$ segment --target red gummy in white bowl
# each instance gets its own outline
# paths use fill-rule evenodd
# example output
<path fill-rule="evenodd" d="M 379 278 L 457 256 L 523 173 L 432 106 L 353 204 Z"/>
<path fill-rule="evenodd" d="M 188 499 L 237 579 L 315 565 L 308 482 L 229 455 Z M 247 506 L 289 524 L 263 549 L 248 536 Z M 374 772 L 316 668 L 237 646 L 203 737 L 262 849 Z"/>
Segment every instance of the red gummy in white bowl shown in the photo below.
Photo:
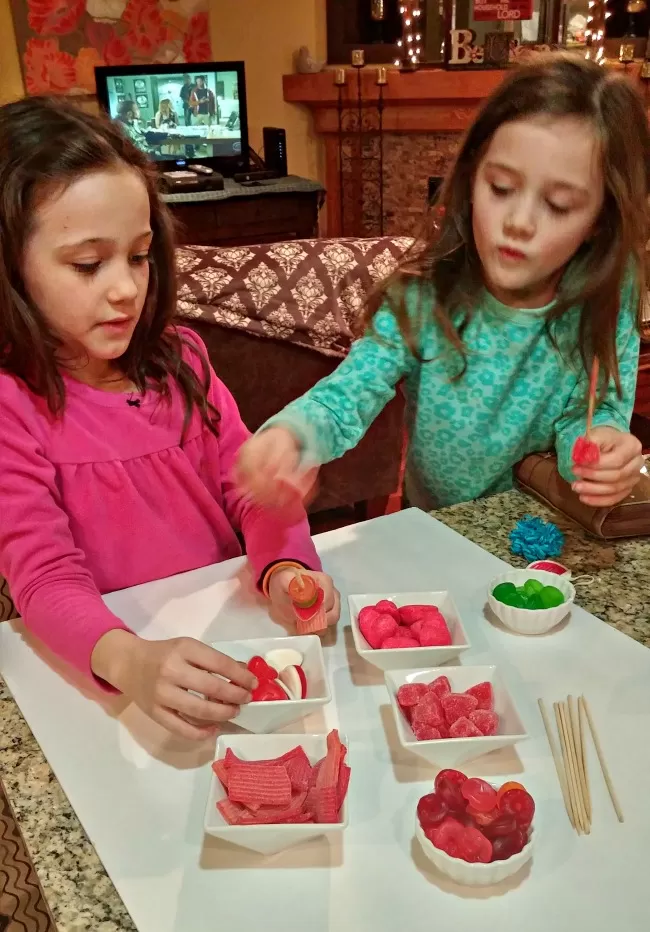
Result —
<path fill-rule="evenodd" d="M 361 657 L 380 669 L 385 670 L 412 667 L 436 666 L 454 659 L 471 646 L 453 599 L 447 590 L 423 592 L 380 593 L 349 596 L 350 620 L 355 648 Z"/>

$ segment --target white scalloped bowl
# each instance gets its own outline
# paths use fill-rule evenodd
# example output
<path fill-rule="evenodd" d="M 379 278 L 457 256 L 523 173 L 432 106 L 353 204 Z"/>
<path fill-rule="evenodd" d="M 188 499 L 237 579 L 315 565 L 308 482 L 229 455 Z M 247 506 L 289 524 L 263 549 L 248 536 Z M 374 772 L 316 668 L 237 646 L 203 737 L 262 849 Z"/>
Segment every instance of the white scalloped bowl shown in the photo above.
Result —
<path fill-rule="evenodd" d="M 500 883 L 516 874 L 532 858 L 535 840 L 535 833 L 532 825 L 529 833 L 529 841 L 522 851 L 506 860 L 487 863 L 470 863 L 461 859 L 452 857 L 444 851 L 436 847 L 426 836 L 416 815 L 416 823 L 415 834 L 424 854 L 439 871 L 449 877 L 458 884 L 475 887 L 491 886 Z"/>
<path fill-rule="evenodd" d="M 525 569 L 513 569 L 491 580 L 488 590 L 488 604 L 498 619 L 509 629 L 523 635 L 539 635 L 547 633 L 560 624 L 571 610 L 575 597 L 575 588 L 566 577 L 545 571 Z M 565 595 L 565 602 L 559 606 L 547 609 L 521 609 L 506 605 L 498 601 L 492 594 L 495 587 L 502 583 L 511 582 L 516 586 L 522 586 L 530 578 L 539 580 L 545 586 L 555 586 Z"/>

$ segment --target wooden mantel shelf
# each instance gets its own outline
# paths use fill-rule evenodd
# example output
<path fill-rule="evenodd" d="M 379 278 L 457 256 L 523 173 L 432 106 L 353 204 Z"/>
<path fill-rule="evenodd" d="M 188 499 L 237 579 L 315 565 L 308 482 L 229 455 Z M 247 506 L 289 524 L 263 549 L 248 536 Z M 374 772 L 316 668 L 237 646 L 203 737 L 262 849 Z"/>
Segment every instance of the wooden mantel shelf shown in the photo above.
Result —
<path fill-rule="evenodd" d="M 479 105 L 502 81 L 506 72 L 498 70 L 452 72 L 440 69 L 423 69 L 413 72 L 402 73 L 396 69 L 387 69 L 388 82 L 384 89 L 384 129 L 389 132 L 420 132 L 463 131 L 469 124 Z M 305 105 L 313 111 L 315 132 L 326 134 L 338 132 L 338 115 L 337 111 L 339 88 L 334 84 L 335 70 L 327 70 L 321 73 L 306 75 L 295 74 L 283 76 L 284 99 L 288 102 Z M 369 67 L 362 71 L 362 98 L 370 105 L 378 99 L 377 68 Z M 346 69 L 347 83 L 343 90 L 345 105 L 357 105 L 357 75 L 354 69 Z"/>

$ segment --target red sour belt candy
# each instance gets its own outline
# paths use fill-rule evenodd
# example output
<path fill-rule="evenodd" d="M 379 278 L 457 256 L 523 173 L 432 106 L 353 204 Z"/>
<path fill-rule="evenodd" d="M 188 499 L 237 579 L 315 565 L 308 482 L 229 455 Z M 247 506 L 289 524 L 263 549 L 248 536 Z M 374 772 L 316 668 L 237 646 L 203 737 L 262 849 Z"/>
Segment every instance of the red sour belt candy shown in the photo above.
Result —
<path fill-rule="evenodd" d="M 327 629 L 327 620 L 324 608 L 324 591 L 319 587 L 317 591 L 316 601 L 310 607 L 302 607 L 294 602 L 293 608 L 297 621 L 297 630 L 299 634 L 316 633 Z"/>
<path fill-rule="evenodd" d="M 579 437 L 575 443 L 572 452 L 572 458 L 574 465 L 585 467 L 597 465 L 600 459 L 600 449 L 597 444 L 589 440 L 585 437 Z"/>

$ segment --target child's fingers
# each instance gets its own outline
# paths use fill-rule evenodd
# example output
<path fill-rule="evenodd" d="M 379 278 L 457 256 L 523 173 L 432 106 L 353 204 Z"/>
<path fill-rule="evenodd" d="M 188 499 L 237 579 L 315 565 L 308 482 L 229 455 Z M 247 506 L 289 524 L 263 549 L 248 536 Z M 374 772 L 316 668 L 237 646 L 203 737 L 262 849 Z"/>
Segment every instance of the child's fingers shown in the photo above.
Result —
<path fill-rule="evenodd" d="M 152 710 L 151 716 L 157 723 L 161 725 L 170 732 L 180 737 L 191 740 L 200 741 L 214 736 L 216 729 L 214 725 L 198 726 L 186 721 L 173 710 L 161 707 L 158 707 Z"/>
<path fill-rule="evenodd" d="M 596 467 L 596 468 L 585 467 L 581 468 L 577 468 L 573 471 L 581 480 L 608 483 L 614 483 L 622 479 L 630 479 L 639 477 L 643 463 L 643 457 L 631 461 L 619 469 L 605 468 Z"/>
<path fill-rule="evenodd" d="M 635 482 L 605 483 L 582 482 L 574 484 L 574 489 L 579 496 L 581 501 L 586 504 L 605 504 L 605 498 L 608 504 L 612 500 L 619 501 L 626 497 L 634 488 Z"/>
<path fill-rule="evenodd" d="M 238 706 L 211 701 L 195 695 L 177 686 L 170 694 L 169 706 L 184 718 L 189 718 L 196 723 L 200 722 L 207 726 L 212 726 L 231 720 L 237 716 L 240 710 Z"/>
<path fill-rule="evenodd" d="M 176 685 L 187 690 L 191 690 L 204 696 L 209 700 L 239 706 L 251 701 L 251 692 L 241 687 L 188 664 L 180 674 Z"/>
<path fill-rule="evenodd" d="M 326 613 L 327 621 L 330 626 L 336 625 L 340 617 L 340 593 L 334 588 L 333 597 L 333 601 L 331 606 Z"/>
<path fill-rule="evenodd" d="M 226 679 L 248 691 L 252 691 L 257 685 L 257 680 L 246 667 L 222 653 L 197 640 L 189 639 L 183 639 L 183 656 L 186 662 L 199 669 L 225 677 Z"/>

